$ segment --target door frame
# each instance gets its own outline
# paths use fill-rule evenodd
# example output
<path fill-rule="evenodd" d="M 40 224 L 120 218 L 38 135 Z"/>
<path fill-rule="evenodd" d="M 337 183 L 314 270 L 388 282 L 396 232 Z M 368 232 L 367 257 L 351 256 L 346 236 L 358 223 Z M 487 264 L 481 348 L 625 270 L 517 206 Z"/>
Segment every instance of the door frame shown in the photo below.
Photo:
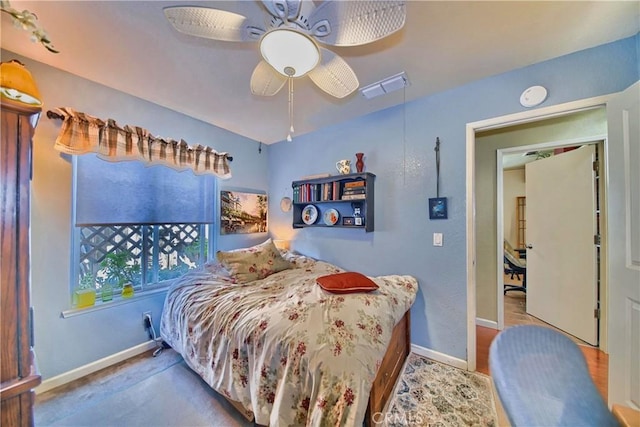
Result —
<path fill-rule="evenodd" d="M 504 219 L 504 184 L 502 164 L 504 155 L 524 153 L 530 151 L 548 150 L 558 148 L 570 147 L 580 145 L 595 145 L 603 153 L 605 149 L 607 134 L 602 134 L 576 138 L 540 143 L 523 146 L 508 147 L 496 150 L 497 163 L 496 172 L 497 237 L 496 248 L 497 274 L 496 278 L 497 288 L 497 330 L 504 330 L 504 296 L 503 292 L 504 286 L 503 261 Z M 603 154 L 599 154 L 598 159 L 600 166 L 599 196 L 600 200 L 600 210 L 601 214 L 599 220 L 601 230 L 606 220 L 606 205 L 602 204 L 606 201 L 606 190 L 602 184 L 606 173 Z M 604 254 L 607 248 L 606 233 L 601 231 L 601 256 L 599 260 L 600 268 L 600 278 L 598 296 L 606 292 L 606 279 L 604 275 L 606 258 Z M 606 347 L 606 306 L 604 298 L 599 297 L 601 313 L 599 321 L 599 348 L 604 351 Z"/>
<path fill-rule="evenodd" d="M 475 188 L 475 138 L 476 132 L 502 128 L 571 114 L 596 107 L 605 107 L 614 94 L 610 94 L 556 105 L 492 118 L 466 124 L 466 256 L 467 264 L 466 268 L 467 276 L 467 370 L 476 371 L 476 220 L 475 213 L 476 209 Z M 605 138 L 603 155 L 606 163 L 608 148 L 607 140 Z M 606 229 L 606 220 L 602 227 Z"/>

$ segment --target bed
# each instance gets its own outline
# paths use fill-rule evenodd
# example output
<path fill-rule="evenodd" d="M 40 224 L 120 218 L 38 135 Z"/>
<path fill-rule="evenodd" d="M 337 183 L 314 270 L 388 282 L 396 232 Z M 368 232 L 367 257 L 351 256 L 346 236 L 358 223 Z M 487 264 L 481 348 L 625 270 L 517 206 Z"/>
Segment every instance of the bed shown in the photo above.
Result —
<path fill-rule="evenodd" d="M 360 279 L 331 264 L 286 251 L 279 252 L 269 239 L 263 244 L 240 250 L 218 253 L 218 261 L 180 277 L 168 290 L 161 321 L 161 335 L 165 342 L 182 355 L 186 363 L 210 386 L 228 400 L 249 419 L 260 425 L 323 425 L 358 426 L 371 423 L 372 415 L 381 412 L 409 351 L 409 310 L 416 297 L 418 281 L 408 275 L 391 275 Z M 378 289 L 360 289 L 363 283 Z"/>

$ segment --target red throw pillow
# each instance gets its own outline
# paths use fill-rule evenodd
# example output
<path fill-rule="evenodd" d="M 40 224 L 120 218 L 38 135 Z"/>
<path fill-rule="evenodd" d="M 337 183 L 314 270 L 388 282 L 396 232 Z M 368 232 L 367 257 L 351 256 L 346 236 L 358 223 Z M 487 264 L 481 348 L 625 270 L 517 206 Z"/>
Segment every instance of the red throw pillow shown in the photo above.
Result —
<path fill-rule="evenodd" d="M 323 289 L 329 292 L 342 294 L 344 293 L 367 292 L 373 291 L 378 289 L 378 285 L 361 273 L 353 272 L 346 272 L 318 277 L 317 280 L 318 285 Z"/>

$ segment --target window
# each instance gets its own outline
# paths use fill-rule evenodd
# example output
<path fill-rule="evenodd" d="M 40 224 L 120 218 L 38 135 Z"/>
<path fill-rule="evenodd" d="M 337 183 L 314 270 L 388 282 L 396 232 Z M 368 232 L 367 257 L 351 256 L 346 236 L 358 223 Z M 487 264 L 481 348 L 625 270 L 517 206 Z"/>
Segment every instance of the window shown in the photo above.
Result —
<path fill-rule="evenodd" d="M 216 178 L 209 175 L 195 175 L 190 171 L 179 172 L 162 166 L 147 167 L 139 162 L 106 162 L 91 154 L 74 157 L 74 219 L 71 293 L 73 297 L 78 288 L 95 289 L 97 301 L 111 289 L 114 299 L 118 299 L 124 283 L 132 283 L 135 293 L 167 286 L 170 280 L 202 265 L 214 251 L 214 211 Z"/>

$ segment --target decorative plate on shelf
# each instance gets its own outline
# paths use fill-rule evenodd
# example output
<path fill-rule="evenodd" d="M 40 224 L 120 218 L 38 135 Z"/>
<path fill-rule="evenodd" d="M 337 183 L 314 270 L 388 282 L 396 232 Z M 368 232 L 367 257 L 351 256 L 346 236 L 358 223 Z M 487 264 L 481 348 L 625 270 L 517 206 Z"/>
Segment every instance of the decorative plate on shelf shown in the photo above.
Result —
<path fill-rule="evenodd" d="M 308 205 L 303 208 L 301 216 L 302 216 L 302 220 L 305 224 L 309 225 L 314 224 L 317 219 L 318 215 L 318 211 L 314 205 Z"/>
<path fill-rule="evenodd" d="M 338 222 L 339 216 L 339 212 L 335 209 L 332 208 L 324 212 L 323 219 L 325 224 L 330 226 L 334 225 Z"/>

